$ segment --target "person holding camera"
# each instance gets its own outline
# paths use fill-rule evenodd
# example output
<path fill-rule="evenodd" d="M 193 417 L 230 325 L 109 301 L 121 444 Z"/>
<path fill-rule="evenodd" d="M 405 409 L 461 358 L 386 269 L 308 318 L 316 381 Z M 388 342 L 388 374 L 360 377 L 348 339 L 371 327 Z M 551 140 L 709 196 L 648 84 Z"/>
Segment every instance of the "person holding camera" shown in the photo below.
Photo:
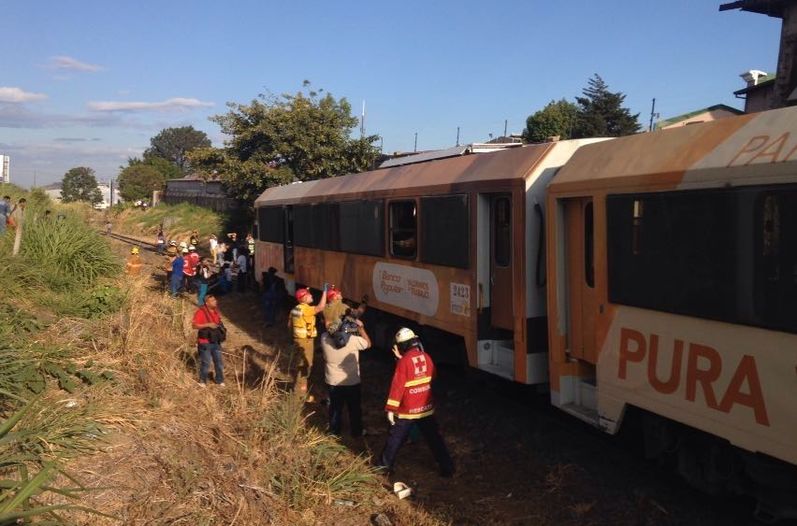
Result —
<path fill-rule="evenodd" d="M 206 387 L 211 358 L 215 369 L 215 384 L 224 387 L 223 365 L 221 344 L 226 338 L 226 329 L 222 321 L 218 306 L 217 300 L 214 294 L 206 294 L 204 304 L 198 308 L 193 317 L 192 325 L 194 329 L 198 330 L 197 343 L 200 364 L 199 377 L 200 387 Z"/>
<path fill-rule="evenodd" d="M 329 396 L 329 433 L 340 436 L 344 406 L 348 409 L 350 431 L 353 437 L 359 437 L 365 435 L 362 423 L 361 394 L 361 383 L 359 361 L 359 352 L 371 348 L 371 341 L 361 320 L 356 317 L 357 310 L 348 309 L 340 322 L 336 324 L 337 328 L 333 333 L 325 332 L 321 337 L 321 345 L 325 362 L 325 381 Z"/>

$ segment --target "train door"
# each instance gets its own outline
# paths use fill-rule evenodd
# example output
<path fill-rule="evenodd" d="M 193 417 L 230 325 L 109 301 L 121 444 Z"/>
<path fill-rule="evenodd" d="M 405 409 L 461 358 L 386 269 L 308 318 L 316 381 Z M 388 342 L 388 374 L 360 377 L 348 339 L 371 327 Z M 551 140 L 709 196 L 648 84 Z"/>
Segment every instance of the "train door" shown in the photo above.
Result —
<path fill-rule="evenodd" d="M 512 203 L 511 194 L 493 194 L 490 203 L 491 250 L 490 263 L 490 289 L 491 325 L 496 328 L 514 330 L 513 309 L 512 256 Z"/>
<path fill-rule="evenodd" d="M 568 305 L 569 334 L 569 348 L 571 356 L 595 364 L 597 358 L 595 333 L 596 321 L 597 295 L 595 287 L 594 212 L 592 198 L 576 198 L 565 200 L 565 217 Z"/>
<path fill-rule="evenodd" d="M 288 205 L 284 209 L 284 241 L 283 245 L 284 263 L 284 269 L 285 273 L 292 274 L 294 271 L 294 255 L 293 232 L 293 206 Z"/>

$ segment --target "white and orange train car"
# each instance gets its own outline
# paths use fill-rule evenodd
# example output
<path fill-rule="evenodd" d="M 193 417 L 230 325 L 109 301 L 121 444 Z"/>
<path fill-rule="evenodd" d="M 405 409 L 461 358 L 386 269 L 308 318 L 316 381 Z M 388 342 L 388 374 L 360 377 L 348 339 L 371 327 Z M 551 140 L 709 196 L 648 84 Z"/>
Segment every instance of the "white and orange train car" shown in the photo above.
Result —
<path fill-rule="evenodd" d="M 267 189 L 256 201 L 259 239 L 256 243 L 257 276 L 273 265 L 291 288 L 297 284 L 321 288 L 324 282 L 335 284 L 349 298 L 358 300 L 367 294 L 370 308 L 394 316 L 373 330 L 377 338 L 392 334 L 398 326 L 390 320 L 409 320 L 430 337 L 453 336 L 437 349 L 461 350 L 461 361 L 515 381 L 532 384 L 547 383 L 547 324 L 545 318 L 544 222 L 543 213 L 546 186 L 556 172 L 580 146 L 596 140 L 571 140 L 490 153 L 474 154 Z"/>
<path fill-rule="evenodd" d="M 707 490 L 755 488 L 760 518 L 797 516 L 797 334 L 797 107 L 742 116 L 668 131 L 642 134 L 586 146 L 577 151 L 549 185 L 547 196 L 547 227 L 549 354 L 552 404 L 610 433 L 616 433 L 629 409 L 641 414 L 649 454 L 670 454 L 687 480 Z"/>
<path fill-rule="evenodd" d="M 486 154 L 464 156 L 267 189 L 257 201 L 259 232 L 256 257 L 258 274 L 274 265 L 287 282 L 320 288 L 324 282 L 336 283 L 351 300 L 368 294 L 371 307 L 391 318 L 377 332 L 388 334 L 398 319 L 428 329 L 430 336 L 449 335 L 450 348 L 462 348 L 470 365 L 524 384 L 550 383 L 551 404 L 609 433 L 617 433 L 624 421 L 642 425 L 647 453 L 674 460 L 680 472 L 694 485 L 710 491 L 732 490 L 757 497 L 759 518 L 797 517 L 797 176 L 797 107 L 610 140 L 561 141 Z"/>

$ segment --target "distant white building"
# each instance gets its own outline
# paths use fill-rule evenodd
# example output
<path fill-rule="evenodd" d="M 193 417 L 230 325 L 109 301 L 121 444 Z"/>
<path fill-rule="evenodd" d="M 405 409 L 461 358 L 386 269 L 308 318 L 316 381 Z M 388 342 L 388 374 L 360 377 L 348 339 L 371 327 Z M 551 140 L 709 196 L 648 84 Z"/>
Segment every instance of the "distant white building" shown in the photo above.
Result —
<path fill-rule="evenodd" d="M 110 195 L 110 185 L 106 183 L 99 183 L 97 187 L 100 191 L 102 195 L 103 201 L 94 207 L 100 209 L 105 209 L 111 206 Z M 61 183 L 59 182 L 42 187 L 42 188 L 53 201 L 60 202 L 62 198 L 61 193 Z M 115 186 L 114 191 L 113 204 L 119 203 L 123 201 L 118 190 Z"/>
<path fill-rule="evenodd" d="M 10 174 L 10 156 L 4 155 L 0 155 L 0 183 L 11 183 Z"/>

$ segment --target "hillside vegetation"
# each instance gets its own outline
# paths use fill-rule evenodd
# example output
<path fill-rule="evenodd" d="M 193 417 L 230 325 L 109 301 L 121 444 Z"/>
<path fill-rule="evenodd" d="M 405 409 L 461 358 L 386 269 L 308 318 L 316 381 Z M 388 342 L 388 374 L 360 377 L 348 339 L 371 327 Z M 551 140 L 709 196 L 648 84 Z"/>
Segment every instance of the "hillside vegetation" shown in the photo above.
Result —
<path fill-rule="evenodd" d="M 232 344 L 227 349 L 227 388 L 196 388 L 193 331 L 190 326 L 193 304 L 161 294 L 147 273 L 133 280 L 120 275 L 122 246 L 113 247 L 84 217 L 102 214 L 74 206 L 60 207 L 31 195 L 20 255 L 11 257 L 12 234 L 0 238 L 0 433 L 0 526 L 15 524 L 180 524 L 203 525 L 228 524 L 366 524 L 378 516 L 397 524 L 432 525 L 440 521 L 387 493 L 363 456 L 355 455 L 343 444 L 307 423 L 304 400 L 284 390 L 277 368 L 287 344 L 273 342 L 258 365 L 247 361 Z M 51 206 L 54 214 L 45 219 L 42 211 Z"/>

